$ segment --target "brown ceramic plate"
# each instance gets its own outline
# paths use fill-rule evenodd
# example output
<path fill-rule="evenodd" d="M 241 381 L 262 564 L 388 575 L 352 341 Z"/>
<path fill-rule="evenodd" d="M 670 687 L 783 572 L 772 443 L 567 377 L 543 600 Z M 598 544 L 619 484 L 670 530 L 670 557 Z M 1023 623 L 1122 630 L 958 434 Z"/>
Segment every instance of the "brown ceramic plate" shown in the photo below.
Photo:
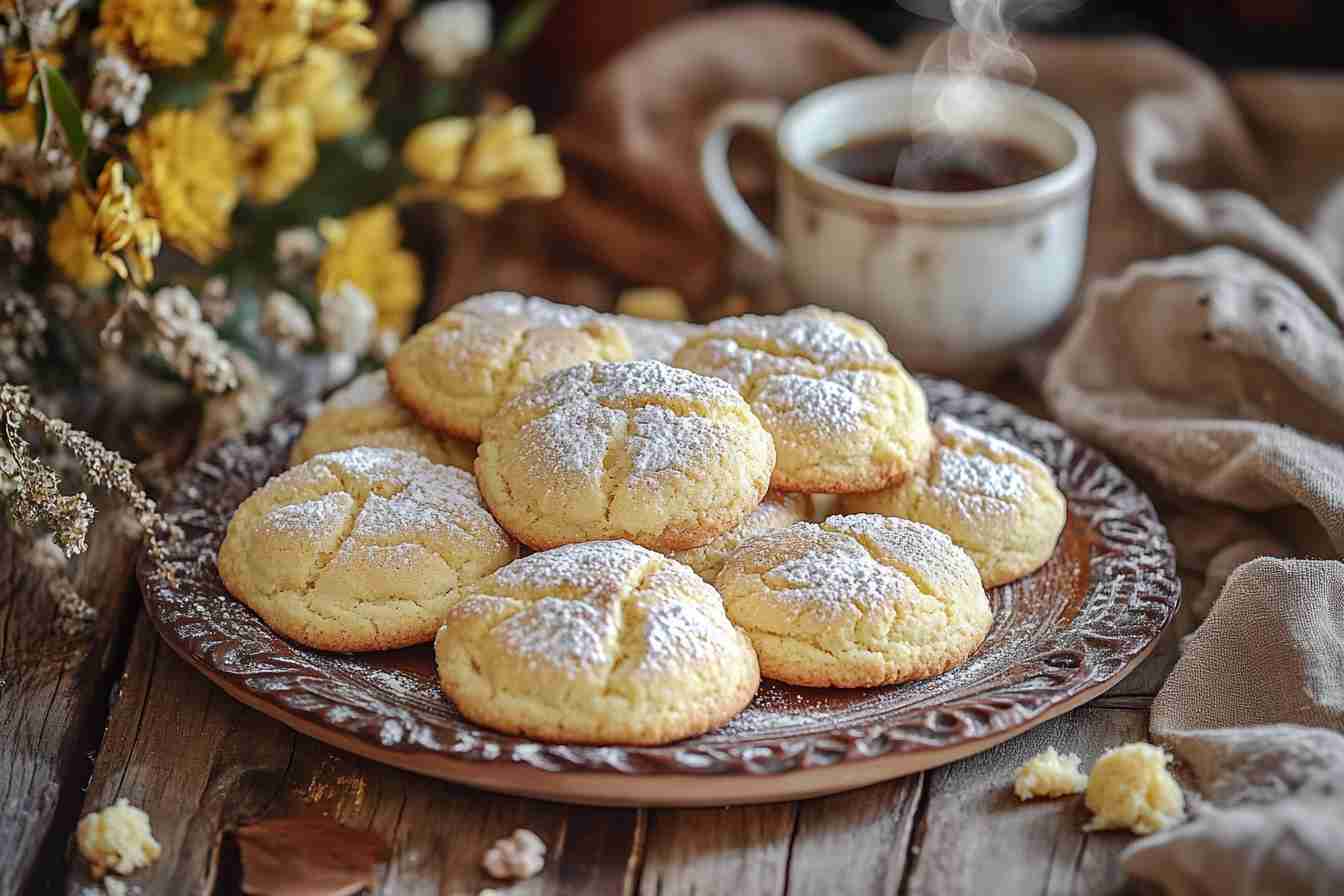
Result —
<path fill-rule="evenodd" d="M 839 791 L 922 770 L 981 751 L 1105 692 L 1146 656 L 1177 609 L 1179 590 L 1172 546 L 1147 497 L 1115 466 L 1056 426 L 1027 416 L 1012 406 L 946 381 L 924 380 L 933 412 L 945 412 L 1027 448 L 1051 466 L 1069 502 L 1069 520 L 1053 558 L 1042 571 L 991 592 L 995 623 L 982 649 L 960 668 L 926 682 L 861 690 L 805 689 L 765 682 L 752 704 L 728 725 L 695 739 L 657 748 L 558 746 L 497 734 L 466 722 L 437 690 L 430 646 L 383 653 L 344 656 L 305 649 L 278 637 L 226 591 L 215 570 L 215 554 L 235 507 L 268 477 L 282 470 L 301 420 L 289 417 L 241 440 L 225 443 L 185 473 L 166 506 L 187 534 L 163 565 L 144 557 L 138 572 L 149 615 L 169 646 L 236 698 L 324 742 L 392 765 L 492 790 L 559 800 L 614 805 L 706 805 L 793 799 Z"/>

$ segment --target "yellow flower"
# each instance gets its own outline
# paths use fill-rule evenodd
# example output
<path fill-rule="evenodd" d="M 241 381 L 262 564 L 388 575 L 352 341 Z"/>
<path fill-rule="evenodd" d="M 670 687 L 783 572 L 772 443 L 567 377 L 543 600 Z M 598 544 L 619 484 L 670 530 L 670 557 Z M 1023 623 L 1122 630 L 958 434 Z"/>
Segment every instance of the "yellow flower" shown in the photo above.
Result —
<path fill-rule="evenodd" d="M 0 146 L 14 146 L 22 144 L 35 142 L 37 138 L 36 129 L 36 105 L 29 105 L 12 112 L 0 113 Z"/>
<path fill-rule="evenodd" d="M 345 219 L 322 221 L 320 229 L 328 244 L 317 271 L 318 294 L 334 292 L 346 281 L 364 292 L 378 309 L 380 329 L 397 328 L 403 335 L 409 327 L 412 313 L 421 301 L 422 287 L 420 266 L 414 254 L 401 248 L 402 232 L 393 206 L 382 204 L 360 211 Z"/>
<path fill-rule="evenodd" d="M 113 161 L 105 166 L 98 179 L 98 202 L 93 223 L 95 252 L 101 260 L 121 277 L 143 287 L 154 277 L 153 259 L 162 247 L 157 222 L 145 215 L 131 190 L 125 183 L 121 162 Z"/>
<path fill-rule="evenodd" d="M 211 103 L 196 109 L 172 109 L 158 113 L 128 138 L 129 153 L 142 181 L 135 194 L 148 213 L 157 220 L 164 236 L 199 261 L 206 264 L 230 243 L 229 223 L 238 199 L 238 162 L 232 140 L 224 126 L 224 107 Z"/>
<path fill-rule="evenodd" d="M 361 24 L 370 15 L 370 8 L 366 0 L 314 0 L 313 41 L 333 49 L 349 53 L 364 52 L 373 49 L 377 43 L 377 38 L 373 31 Z"/>
<path fill-rule="evenodd" d="M 411 133 L 403 150 L 404 163 L 425 182 L 408 190 L 408 198 L 440 198 L 450 200 L 471 214 L 490 214 L 507 201 L 522 199 L 551 199 L 563 193 L 564 177 L 552 137 L 534 134 L 534 117 L 527 107 L 515 107 L 500 115 L 483 115 L 474 119 L 450 118 L 424 124 Z"/>
<path fill-rule="evenodd" d="M 318 140 L 328 140 L 362 131 L 367 128 L 372 116 L 372 106 L 361 94 L 361 86 L 348 56 L 322 47 L 313 47 L 300 63 L 269 75 L 264 80 L 258 96 L 259 105 L 279 108 L 302 106 L 310 112 L 315 135 Z"/>
<path fill-rule="evenodd" d="M 258 75 L 278 70 L 298 62 L 313 44 L 348 52 L 356 52 L 371 49 L 376 43 L 374 33 L 360 23 L 369 15 L 369 6 L 361 0 L 237 0 L 225 39 L 225 48 L 234 60 L 235 77 L 244 84 Z"/>
<path fill-rule="evenodd" d="M 274 204 L 288 197 L 298 185 L 311 175 L 317 163 L 317 150 L 310 114 L 301 106 L 283 107 L 261 107 L 255 110 L 243 133 L 242 165 L 247 194 L 253 201 L 263 204 Z"/>
<path fill-rule="evenodd" d="M 113 272 L 95 253 L 94 209 L 82 193 L 75 191 L 71 194 L 50 225 L 47 252 L 52 261 L 68 279 L 84 289 L 105 286 L 113 277 Z"/>
<path fill-rule="evenodd" d="M 235 75 L 246 82 L 260 73 L 293 64 L 301 58 L 309 44 L 308 35 L 312 24 L 313 0 L 240 0 L 235 5 L 224 40 L 226 51 L 233 57 Z"/>
<path fill-rule="evenodd" d="M 188 65 L 203 56 L 207 49 L 207 39 L 213 23 L 213 16 L 192 0 L 103 0 L 100 13 L 100 24 L 93 36 L 94 44 L 104 51 L 120 50 L 148 65 L 171 66 Z"/>
<path fill-rule="evenodd" d="M 38 62 L 42 61 L 54 68 L 59 68 L 62 62 L 62 56 L 59 52 L 47 51 L 28 52 L 11 46 L 4 49 L 3 68 L 6 101 L 11 105 L 21 105 L 26 103 L 29 87 L 36 72 Z"/>

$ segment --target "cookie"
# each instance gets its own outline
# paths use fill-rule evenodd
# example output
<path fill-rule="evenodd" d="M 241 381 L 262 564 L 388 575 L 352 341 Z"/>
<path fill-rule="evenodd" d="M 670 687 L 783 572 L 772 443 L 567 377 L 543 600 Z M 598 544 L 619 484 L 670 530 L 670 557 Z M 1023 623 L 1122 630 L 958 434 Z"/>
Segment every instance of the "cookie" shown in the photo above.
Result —
<path fill-rule="evenodd" d="M 555 305 L 547 315 L 493 314 L 447 311 L 417 332 L 399 349 L 388 364 L 389 381 L 397 397 L 426 426 L 462 439 L 480 441 L 482 423 L 497 412 L 508 399 L 551 373 L 586 361 L 619 361 L 631 358 L 631 349 L 624 332 L 618 326 L 593 316 L 587 309 L 569 309 Z"/>
<path fill-rule="evenodd" d="M 517 546 L 486 511 L 471 475 L 455 468 L 434 464 L 418 454 L 394 449 L 361 447 L 317 456 L 271 479 L 242 503 L 233 516 L 218 554 L 218 569 L 229 592 L 252 609 L 276 632 L 306 646 L 333 651 L 364 651 L 396 648 L 431 641 L 458 590 L 499 569 L 517 556 Z"/>
<path fill-rule="evenodd" d="M 617 364 L 584 364 L 556 373 L 517 396 L 485 424 L 475 468 L 483 497 L 498 520 L 515 537 L 534 548 L 544 549 L 575 542 L 623 538 L 663 552 L 702 546 L 740 523 L 760 502 L 767 489 L 775 459 L 771 439 L 741 397 L 726 383 L 652 361 Z"/>
<path fill-rule="evenodd" d="M 718 594 L 688 567 L 627 541 L 604 541 L 564 546 L 518 560 L 465 590 L 447 614 L 434 644 L 441 688 L 466 718 L 499 731 L 543 740 L 576 743 L 660 744 L 703 733 L 729 720 L 749 703 L 760 683 L 759 669 L 749 640 L 729 622 Z"/>
<path fill-rule="evenodd" d="M 881 350 L 888 351 L 888 345 L 884 337 L 868 322 L 847 313 L 812 305 L 808 305 L 789 311 L 788 316 L 811 318 L 828 321 L 843 328 L 856 338 L 869 343 Z"/>
<path fill-rule="evenodd" d="M 687 342 L 674 358 L 674 365 L 725 380 L 739 390 L 774 439 L 778 458 L 771 486 L 779 490 L 819 493 L 872 492 L 899 482 L 925 462 L 932 445 L 924 393 L 888 351 L 860 328 L 813 309 L 771 317 L 750 315 L 717 321 Z"/>
<path fill-rule="evenodd" d="M 559 304 L 537 297 L 528 297 L 512 292 L 492 292 L 471 297 L 453 307 L 454 311 L 475 314 L 517 316 L 540 321 L 559 315 L 572 318 L 601 320 L 619 326 L 625 334 L 631 347 L 631 360 L 657 360 L 669 362 L 687 339 L 703 330 L 701 326 L 683 321 L 649 320 L 626 314 L 605 314 L 586 308 Z"/>
<path fill-rule="evenodd" d="M 993 622 L 990 607 L 973 562 L 947 536 L 923 524 L 875 515 L 834 516 L 819 525 L 805 522 L 751 540 L 728 559 L 716 581 L 730 619 L 747 633 L 757 651 L 763 677 L 806 686 L 857 687 L 885 685 L 934 676 L 960 664 L 980 646 Z"/>
<path fill-rule="evenodd" d="M 668 553 L 670 557 L 689 566 L 704 579 L 712 584 L 730 554 L 758 535 L 784 528 L 797 522 L 811 519 L 813 510 L 810 496 L 804 494 L 771 492 L 741 523 L 701 547 Z"/>
<path fill-rule="evenodd" d="M 412 451 L 436 463 L 449 465 L 471 472 L 474 461 L 476 444 L 436 433 L 418 423 L 414 416 L 397 401 L 389 390 L 386 371 L 378 371 L 361 376 L 330 396 L 316 416 L 309 420 L 290 452 L 290 465 L 295 466 L 318 454 L 358 447 L 384 447 Z"/>
<path fill-rule="evenodd" d="M 876 513 L 901 517 L 930 525 L 948 534 L 975 562 L 986 588 L 1001 585 L 1031 573 L 1049 561 L 1067 518 L 1066 502 L 1048 467 L 1028 452 L 944 415 L 932 425 L 936 444 L 927 466 L 896 486 L 875 493 L 845 496 L 841 506 L 846 513 Z"/>

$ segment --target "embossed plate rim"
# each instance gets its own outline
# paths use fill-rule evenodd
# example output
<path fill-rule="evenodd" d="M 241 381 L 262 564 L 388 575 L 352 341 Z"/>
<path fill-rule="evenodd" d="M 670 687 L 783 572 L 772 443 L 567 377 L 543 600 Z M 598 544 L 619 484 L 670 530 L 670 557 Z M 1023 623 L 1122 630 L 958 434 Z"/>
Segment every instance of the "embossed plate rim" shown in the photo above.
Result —
<path fill-rule="evenodd" d="M 1148 496 L 1099 452 L 1073 438 L 1055 424 L 1031 417 L 1012 405 L 946 380 L 921 378 L 932 407 L 1032 449 L 1052 466 L 1075 514 L 1088 521 L 1093 536 L 1087 596 L 1077 616 L 1042 642 L 1042 652 L 996 675 L 1022 668 L 1019 679 L 961 700 L 910 708 L 863 727 L 715 745 L 690 744 L 659 747 L 593 747 L 547 744 L 503 735 L 453 720 L 427 719 L 389 701 L 381 689 L 319 673 L 296 647 L 278 639 L 254 616 L 249 632 L 223 631 L 180 587 L 187 580 L 222 592 L 212 561 L 228 515 L 212 517 L 200 507 L 249 458 L 255 478 L 261 457 L 274 470 L 302 422 L 298 415 L 284 416 L 258 431 L 218 446 L 182 474 L 164 507 L 190 536 L 162 565 L 144 554 L 137 571 L 150 620 L 174 651 L 236 697 L 306 733 L 389 764 L 499 790 L 578 801 L 595 794 L 562 778 L 577 774 L 589 785 L 610 777 L 631 787 L 643 777 L 665 782 L 728 775 L 759 777 L 793 776 L 796 781 L 778 792 L 744 786 L 740 800 L 784 799 L 842 789 L 945 762 L 988 747 L 1104 692 L 1146 656 L 1176 612 L 1180 589 L 1172 546 Z M 617 789 L 595 802 L 685 804 L 738 801 L 732 794 L 692 795 L 632 796 Z M 893 759 L 891 774 L 848 767 Z M 828 786 L 812 783 L 825 769 L 840 772 Z M 510 770 L 529 780 L 511 783 Z M 178 586 L 168 580 L 169 567 L 177 574 Z"/>

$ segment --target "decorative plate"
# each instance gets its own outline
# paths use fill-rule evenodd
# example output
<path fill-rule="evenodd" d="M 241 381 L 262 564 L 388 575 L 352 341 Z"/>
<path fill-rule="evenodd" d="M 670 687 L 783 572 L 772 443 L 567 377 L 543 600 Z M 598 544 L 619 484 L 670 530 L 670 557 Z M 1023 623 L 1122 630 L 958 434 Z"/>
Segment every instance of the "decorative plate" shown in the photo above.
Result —
<path fill-rule="evenodd" d="M 662 747 L 552 745 L 498 734 L 466 722 L 437 689 L 430 646 L 375 654 L 335 655 L 302 648 L 276 635 L 227 593 L 215 569 L 215 555 L 233 511 L 246 496 L 286 465 L 287 452 L 303 421 L 293 414 L 239 440 L 227 441 L 185 472 L 165 507 L 187 535 L 160 564 L 145 556 L 137 570 L 149 616 L 169 646 L 235 697 L 315 738 L 385 763 L 478 787 L 550 799 L 612 805 L 703 805 L 795 799 L 844 790 L 936 766 L 981 751 L 1110 689 L 1147 654 L 1176 611 L 1179 595 L 1173 549 L 1149 499 L 1116 466 L 1054 425 L 1028 416 L 1010 405 L 944 380 L 925 379 L 930 406 L 1031 450 L 1052 468 L 1069 504 L 1068 522 L 1051 561 L 1034 575 L 990 592 L 995 624 L 981 650 L 963 666 L 936 678 L 906 685 L 860 690 L 804 689 L 766 681 L 750 706 L 732 722 L 701 737 Z"/>

